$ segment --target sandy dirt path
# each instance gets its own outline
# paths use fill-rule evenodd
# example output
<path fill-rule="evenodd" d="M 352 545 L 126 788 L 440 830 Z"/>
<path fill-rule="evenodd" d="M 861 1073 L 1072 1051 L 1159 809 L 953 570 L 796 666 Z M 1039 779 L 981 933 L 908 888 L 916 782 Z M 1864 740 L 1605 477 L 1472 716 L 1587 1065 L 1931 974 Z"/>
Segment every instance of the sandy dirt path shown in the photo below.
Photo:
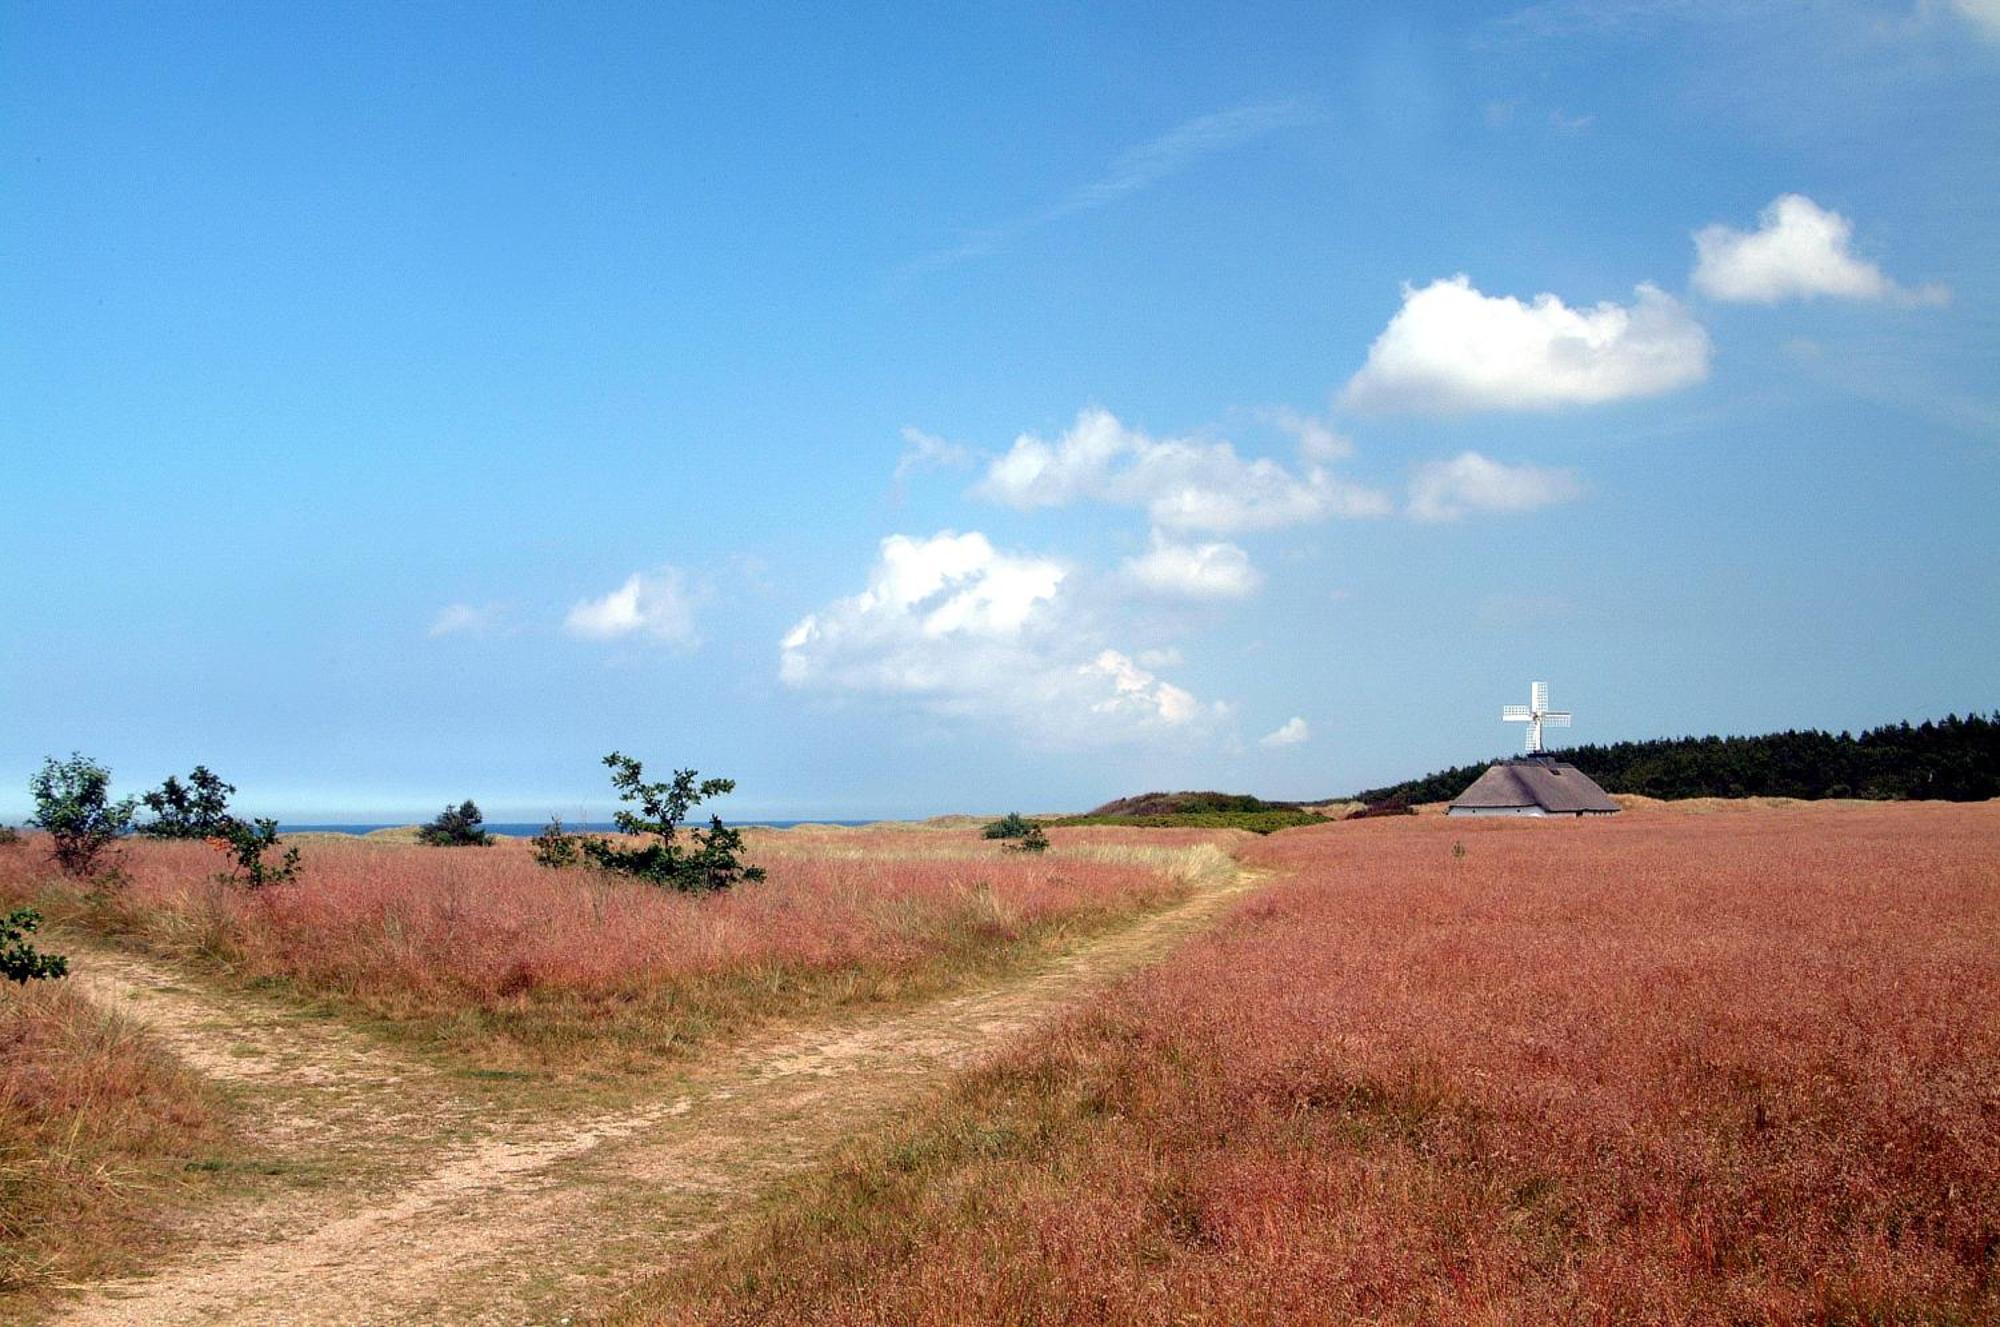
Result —
<path fill-rule="evenodd" d="M 280 1089 L 263 1130 L 274 1140 L 376 1153 L 368 1183 L 224 1215 L 196 1251 L 156 1275 L 94 1286 L 54 1320 L 66 1326 L 171 1327 L 178 1324 L 564 1323 L 746 1209 L 771 1184 L 825 1158 L 846 1139 L 874 1128 L 1099 985 L 1159 958 L 1259 880 L 1240 871 L 1174 905 L 990 985 L 908 1009 L 770 1032 L 713 1057 L 639 1107 L 582 1119 L 507 1115 L 456 1098 L 443 1074 L 406 1063 L 330 1023 L 301 1023 L 247 998 L 181 990 L 162 972 L 134 960 L 89 964 L 93 993 L 152 1023 L 189 1062 L 228 1080 Z"/>

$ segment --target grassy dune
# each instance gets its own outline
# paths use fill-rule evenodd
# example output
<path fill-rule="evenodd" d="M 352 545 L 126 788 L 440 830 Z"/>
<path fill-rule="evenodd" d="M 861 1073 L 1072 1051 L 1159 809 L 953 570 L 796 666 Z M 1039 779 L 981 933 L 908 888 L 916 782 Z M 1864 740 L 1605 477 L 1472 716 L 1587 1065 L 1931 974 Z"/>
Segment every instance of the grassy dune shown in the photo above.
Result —
<path fill-rule="evenodd" d="M 358 838 L 309 843 L 301 882 L 253 893 L 215 881 L 218 854 L 201 843 L 135 841 L 121 846 L 123 885 L 91 892 L 52 874 L 41 853 L 27 849 L 0 856 L 0 901 L 34 901 L 53 924 L 86 928 L 238 982 L 284 989 L 484 1065 L 642 1067 L 768 1019 L 846 1003 L 887 1001 L 942 990 L 1081 931 L 1172 900 L 1200 873 L 1232 869 L 1224 854 L 1196 836 L 1142 844 L 1101 835 L 1066 838 L 1044 858 L 1010 853 L 968 831 L 760 832 L 750 854 L 770 871 L 770 880 L 712 897 L 688 896 L 584 871 L 550 872 L 535 865 L 527 843 L 440 850 Z"/>
<path fill-rule="evenodd" d="M 627 1322 L 890 1324 L 1184 1323 L 1964 1323 L 2000 1321 L 2000 806 L 1911 805 L 1690 816 L 1637 812 L 1603 823 L 1530 825 L 1404 817 L 1287 833 L 1251 845 L 1248 861 L 1287 873 L 1219 928 L 961 1087 L 888 1140 L 857 1145 L 835 1169 L 770 1201 L 761 1222 L 635 1298 Z"/>
<path fill-rule="evenodd" d="M 94 1007 L 60 981 L 23 988 L 0 983 L 0 1298 L 52 1284 L 122 1271 L 165 1236 L 154 1215 L 163 1192 L 184 1182 L 190 1166 L 217 1144 L 220 1131 L 214 1095 L 159 1050 L 135 1024 Z"/>

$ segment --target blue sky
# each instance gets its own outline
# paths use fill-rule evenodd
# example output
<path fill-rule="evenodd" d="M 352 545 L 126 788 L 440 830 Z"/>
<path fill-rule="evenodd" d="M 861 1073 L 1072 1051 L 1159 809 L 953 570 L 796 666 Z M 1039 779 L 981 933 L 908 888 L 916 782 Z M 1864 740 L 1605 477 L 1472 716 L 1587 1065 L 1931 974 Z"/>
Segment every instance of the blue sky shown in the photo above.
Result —
<path fill-rule="evenodd" d="M 0 436 L 9 496 L 0 519 L 0 816 L 25 812 L 25 781 L 45 753 L 91 752 L 132 792 L 202 761 L 238 784 L 242 807 L 296 819 L 401 818 L 470 795 L 499 820 L 609 809 L 598 758 L 611 749 L 738 778 L 734 814 L 832 817 L 1078 807 L 1145 788 L 1199 786 L 1316 797 L 1510 749 L 1497 709 L 1545 678 L 1581 740 L 1872 723 L 1992 707 L 2000 636 L 2000 8 L 1991 3 L 1559 0 L 1534 6 L 868 7 L 866 14 L 721 6 L 6 6 L 0 13 Z"/>

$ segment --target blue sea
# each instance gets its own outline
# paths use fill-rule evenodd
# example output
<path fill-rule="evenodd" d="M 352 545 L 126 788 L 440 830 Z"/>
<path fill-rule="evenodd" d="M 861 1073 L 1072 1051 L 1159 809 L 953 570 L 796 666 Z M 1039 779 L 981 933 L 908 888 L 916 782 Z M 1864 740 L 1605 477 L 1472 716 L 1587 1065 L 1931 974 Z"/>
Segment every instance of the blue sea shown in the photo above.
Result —
<path fill-rule="evenodd" d="M 278 827 L 280 833 L 313 832 L 361 835 L 377 830 L 404 827 L 421 821 L 377 823 L 281 823 Z M 790 828 L 806 824 L 854 827 L 877 823 L 877 820 L 830 819 L 805 820 L 746 819 L 726 821 L 734 828 Z M 481 828 L 490 833 L 530 838 L 541 832 L 547 823 L 501 823 L 487 822 Z M 581 833 L 608 833 L 616 831 L 616 826 L 610 822 L 564 823 L 566 831 Z M 686 825 L 691 829 L 706 828 L 706 819 Z"/>

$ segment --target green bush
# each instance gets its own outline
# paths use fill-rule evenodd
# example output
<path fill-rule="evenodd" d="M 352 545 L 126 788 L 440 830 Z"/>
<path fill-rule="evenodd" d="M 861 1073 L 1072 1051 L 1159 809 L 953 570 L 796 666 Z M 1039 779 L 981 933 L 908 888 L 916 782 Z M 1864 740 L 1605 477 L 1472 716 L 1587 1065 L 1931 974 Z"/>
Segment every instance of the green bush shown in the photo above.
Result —
<path fill-rule="evenodd" d="M 296 879 L 300 869 L 300 850 L 296 847 L 287 848 L 276 864 L 265 863 L 264 854 L 280 845 L 275 819 L 260 819 L 250 822 L 231 818 L 219 836 L 225 843 L 224 851 L 232 857 L 232 868 L 220 874 L 222 879 L 253 889 L 288 883 Z"/>
<path fill-rule="evenodd" d="M 766 878 L 762 869 L 741 865 L 742 834 L 712 815 L 709 829 L 688 831 L 693 849 L 683 848 L 677 835 L 688 812 L 707 798 L 728 794 L 735 786 L 732 779 L 714 778 L 697 782 L 696 770 L 677 770 L 670 782 L 646 783 L 640 761 L 615 752 L 604 758 L 622 801 L 639 804 L 640 813 L 621 809 L 613 819 L 622 833 L 656 840 L 635 849 L 600 839 L 583 839 L 580 849 L 591 864 L 604 870 L 633 876 L 651 883 L 688 892 L 706 892 L 729 888 L 740 880 L 756 882 Z"/>
<path fill-rule="evenodd" d="M 28 936 L 39 927 L 40 915 L 31 908 L 21 907 L 0 916 L 0 977 L 23 985 L 29 980 L 59 978 L 68 972 L 67 960 L 63 956 L 39 952 L 29 943 Z"/>
<path fill-rule="evenodd" d="M 231 817 L 228 808 L 228 799 L 236 790 L 204 766 L 196 765 L 185 786 L 171 774 L 158 790 L 144 794 L 140 800 L 156 818 L 137 827 L 137 833 L 150 837 L 168 839 L 204 839 L 226 836 Z"/>
<path fill-rule="evenodd" d="M 1050 841 L 1040 826 L 1031 824 L 1024 834 L 1006 844 L 1004 850 L 1033 854 L 1042 854 L 1050 848 Z"/>
<path fill-rule="evenodd" d="M 37 810 L 29 823 L 51 834 L 53 859 L 64 872 L 80 878 L 95 875 L 103 856 L 116 839 L 128 831 L 136 807 L 132 798 L 109 800 L 110 770 L 87 757 L 74 753 L 66 762 L 46 757 L 42 768 L 29 782 Z"/>
<path fill-rule="evenodd" d="M 23 839 L 19 832 L 12 826 L 0 824 L 0 847 L 16 847 L 22 843 Z"/>
<path fill-rule="evenodd" d="M 553 818 L 532 840 L 535 859 L 539 865 L 552 869 L 565 869 L 582 864 L 581 838 L 577 835 L 567 832 L 559 816 Z"/>
<path fill-rule="evenodd" d="M 450 847 L 455 846 L 491 846 L 492 838 L 483 829 L 483 816 L 476 804 L 470 798 L 455 808 L 448 806 L 432 821 L 417 830 L 418 842 L 428 846 Z"/>
<path fill-rule="evenodd" d="M 1011 812 L 1000 820 L 987 824 L 982 831 L 982 837 L 989 840 L 1020 839 L 1027 837 L 1036 827 L 1017 812 Z"/>

